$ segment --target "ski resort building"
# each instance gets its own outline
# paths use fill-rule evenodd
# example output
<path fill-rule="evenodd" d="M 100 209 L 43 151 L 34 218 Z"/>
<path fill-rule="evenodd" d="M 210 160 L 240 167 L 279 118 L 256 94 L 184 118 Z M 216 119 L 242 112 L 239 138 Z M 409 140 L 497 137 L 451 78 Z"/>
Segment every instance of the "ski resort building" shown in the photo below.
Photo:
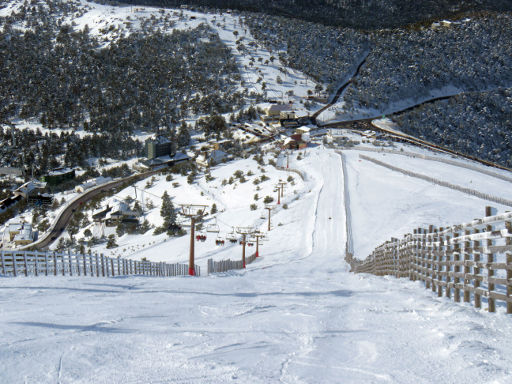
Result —
<path fill-rule="evenodd" d="M 291 112 L 291 108 L 290 105 L 286 104 L 272 104 L 265 109 L 265 113 L 262 117 L 262 120 L 266 122 L 269 121 L 276 121 L 280 119 L 281 115 L 281 113 L 286 112 Z"/>
<path fill-rule="evenodd" d="M 146 154 L 147 159 L 150 160 L 161 157 L 166 156 L 173 156 L 174 154 L 172 142 L 167 138 L 161 135 L 157 135 L 155 139 L 150 139 L 146 140 L 145 144 Z"/>
<path fill-rule="evenodd" d="M 17 188 L 14 192 L 15 197 L 16 196 L 22 196 L 23 198 L 27 198 L 34 195 L 42 193 L 46 187 L 46 182 L 30 181 L 26 183 Z"/>
<path fill-rule="evenodd" d="M 101 177 L 101 176 L 95 179 L 91 180 L 90 180 L 76 187 L 75 186 L 75 191 L 79 193 L 82 193 L 87 190 L 96 186 L 98 186 L 106 183 L 112 181 L 112 177 Z"/>
<path fill-rule="evenodd" d="M 30 244 L 35 241 L 38 237 L 38 232 L 33 230 L 32 225 L 28 223 L 22 222 L 18 222 L 16 223 L 12 223 L 7 226 L 2 237 L 2 246 L 5 248 L 21 246 Z"/>
<path fill-rule="evenodd" d="M 51 186 L 55 186 L 63 183 L 67 181 L 75 179 L 75 170 L 68 168 L 58 168 L 41 177 L 41 181 L 45 182 Z"/>

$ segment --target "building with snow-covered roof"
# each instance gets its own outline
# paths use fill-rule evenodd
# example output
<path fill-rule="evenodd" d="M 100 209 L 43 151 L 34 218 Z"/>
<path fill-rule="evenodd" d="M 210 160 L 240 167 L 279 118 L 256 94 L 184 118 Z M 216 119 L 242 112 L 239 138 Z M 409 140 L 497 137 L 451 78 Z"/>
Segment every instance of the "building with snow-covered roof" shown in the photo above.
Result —
<path fill-rule="evenodd" d="M 0 213 L 4 212 L 12 207 L 24 198 L 20 195 L 12 197 L 9 197 L 0 201 Z"/>
<path fill-rule="evenodd" d="M 213 150 L 211 151 L 206 151 L 201 153 L 196 159 L 196 163 L 201 166 L 205 167 L 218 164 L 231 157 L 225 152 L 221 150 Z"/>
<path fill-rule="evenodd" d="M 281 113 L 287 112 L 291 112 L 292 110 L 291 106 L 288 104 L 271 104 L 271 105 L 264 109 L 265 114 L 262 116 L 262 120 L 264 121 L 279 120 L 281 115 Z"/>
<path fill-rule="evenodd" d="M 168 155 L 153 158 L 143 162 L 147 166 L 153 168 L 165 166 L 171 166 L 178 163 L 190 160 L 190 158 L 186 153 L 178 152 L 172 156 Z"/>
<path fill-rule="evenodd" d="M 2 240 L 2 244 L 7 247 L 12 246 L 20 246 L 29 244 L 37 240 L 38 236 L 38 232 L 33 230 L 33 226 L 29 223 L 21 222 L 12 222 L 14 223 L 9 223 L 4 231 Z"/>
<path fill-rule="evenodd" d="M 112 177 L 104 177 L 100 176 L 92 180 L 90 180 L 86 182 L 75 187 L 75 191 L 79 193 L 82 193 L 87 190 L 96 186 L 98 186 L 106 183 L 112 181 Z"/>
<path fill-rule="evenodd" d="M 138 218 L 136 214 L 130 207 L 126 202 L 118 200 L 114 200 L 111 205 L 111 210 L 106 214 L 105 218 L 105 222 L 107 226 L 115 225 L 120 222 L 125 223 L 138 223 Z"/>
<path fill-rule="evenodd" d="M 75 187 L 75 191 L 78 193 L 82 193 L 91 188 L 95 186 L 95 184 L 93 181 L 89 181 Z"/>
<path fill-rule="evenodd" d="M 45 182 L 33 181 L 29 181 L 19 187 L 14 191 L 14 195 L 16 196 L 20 195 L 24 198 L 26 198 L 33 194 L 40 192 L 46 188 L 46 184 Z"/>

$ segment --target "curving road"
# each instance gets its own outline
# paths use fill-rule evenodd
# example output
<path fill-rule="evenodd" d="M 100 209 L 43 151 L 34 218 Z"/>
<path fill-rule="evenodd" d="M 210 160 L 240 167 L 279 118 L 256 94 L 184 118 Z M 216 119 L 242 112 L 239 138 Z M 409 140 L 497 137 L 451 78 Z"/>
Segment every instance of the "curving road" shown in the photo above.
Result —
<path fill-rule="evenodd" d="M 153 174 L 160 172 L 160 170 L 154 170 L 130 176 L 112 181 L 93 188 L 85 192 L 71 201 L 68 206 L 59 213 L 55 221 L 48 231 L 39 239 L 35 242 L 16 249 L 18 250 L 41 250 L 46 248 L 54 242 L 66 228 L 74 212 L 87 202 L 105 191 L 113 189 L 125 183 L 135 181 L 152 175 Z"/>

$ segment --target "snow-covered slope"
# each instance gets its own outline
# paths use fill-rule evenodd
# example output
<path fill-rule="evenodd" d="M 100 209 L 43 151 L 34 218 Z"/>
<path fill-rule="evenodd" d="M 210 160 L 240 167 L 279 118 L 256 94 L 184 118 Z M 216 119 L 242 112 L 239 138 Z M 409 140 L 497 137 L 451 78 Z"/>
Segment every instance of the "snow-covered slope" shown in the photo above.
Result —
<path fill-rule="evenodd" d="M 204 23 L 210 26 L 219 36 L 222 41 L 230 48 L 238 63 L 242 74 L 240 89 L 259 94 L 266 92 L 268 98 L 281 101 L 291 102 L 294 108 L 299 111 L 303 109 L 301 102 L 309 90 L 313 91 L 317 83 L 309 77 L 298 71 L 285 67 L 279 60 L 276 53 L 270 52 L 259 42 L 255 40 L 238 15 L 229 13 L 205 13 L 181 9 L 175 9 L 155 7 L 118 5 L 118 6 L 105 5 L 85 0 L 73 0 L 73 12 L 69 11 L 64 14 L 56 14 L 55 17 L 60 17 L 62 22 L 71 24 L 75 31 L 81 31 L 87 28 L 90 33 L 100 39 L 105 46 L 121 37 L 125 37 L 135 32 L 144 32 L 148 25 L 163 33 L 170 33 L 174 30 L 191 30 Z M 0 16 L 6 16 L 19 11 L 22 4 L 22 0 L 10 0 L 6 7 L 0 10 Z M 16 22 L 13 27 L 21 29 L 30 28 L 23 22 Z"/>
<path fill-rule="evenodd" d="M 90 278 L 20 278 L 0 280 L 1 382 L 76 383 L 281 383 L 440 383 L 506 383 L 511 374 L 512 350 L 506 341 L 512 336 L 510 318 L 499 308 L 499 314 L 492 315 L 437 297 L 417 283 L 411 281 L 350 274 L 344 261 L 345 225 L 341 157 L 332 151 L 317 148 L 308 150 L 305 160 L 292 160 L 292 166 L 306 172 L 305 194 L 288 209 L 279 212 L 276 218 L 284 224 L 273 229 L 259 259 L 244 271 L 199 278 L 148 279 L 139 277 L 106 279 Z M 348 159 L 351 179 L 358 181 L 350 185 L 355 231 L 373 239 L 374 234 L 396 235 L 405 224 L 399 220 L 410 216 L 420 223 L 471 218 L 481 212 L 478 200 L 448 205 L 446 194 L 435 186 L 421 185 L 402 176 L 397 177 L 361 164 L 356 159 Z M 356 217 L 365 215 L 373 224 L 371 228 L 357 224 Z M 358 198 L 369 203 L 369 213 L 359 209 Z M 393 196 L 390 185 L 398 182 L 399 196 Z M 365 178 L 377 181 L 373 187 L 363 183 Z M 354 167 L 366 177 L 354 178 Z M 236 257 L 238 250 L 224 251 Z M 420 200 L 412 191 L 424 194 Z M 465 195 L 453 196 L 461 201 Z M 424 204 L 431 197 L 433 204 Z"/>

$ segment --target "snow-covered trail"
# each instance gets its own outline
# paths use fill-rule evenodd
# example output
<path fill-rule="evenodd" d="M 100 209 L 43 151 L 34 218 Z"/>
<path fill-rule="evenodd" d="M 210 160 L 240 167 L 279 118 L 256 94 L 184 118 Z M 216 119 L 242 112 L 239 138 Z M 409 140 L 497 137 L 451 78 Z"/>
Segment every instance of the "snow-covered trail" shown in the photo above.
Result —
<path fill-rule="evenodd" d="M 511 378 L 512 348 L 508 342 L 512 334 L 511 318 L 501 314 L 491 315 L 434 296 L 419 284 L 408 281 L 350 274 L 343 260 L 345 243 L 345 221 L 343 203 L 343 177 L 340 156 L 331 151 L 311 150 L 303 164 L 310 190 L 286 212 L 281 210 L 277 216 L 284 224 L 273 229 L 273 239 L 265 249 L 263 258 L 250 265 L 246 271 L 201 278 L 150 279 L 141 277 L 108 279 L 84 278 L 0 278 L 0 382 L 11 383 L 306 383 L 505 383 Z"/>

